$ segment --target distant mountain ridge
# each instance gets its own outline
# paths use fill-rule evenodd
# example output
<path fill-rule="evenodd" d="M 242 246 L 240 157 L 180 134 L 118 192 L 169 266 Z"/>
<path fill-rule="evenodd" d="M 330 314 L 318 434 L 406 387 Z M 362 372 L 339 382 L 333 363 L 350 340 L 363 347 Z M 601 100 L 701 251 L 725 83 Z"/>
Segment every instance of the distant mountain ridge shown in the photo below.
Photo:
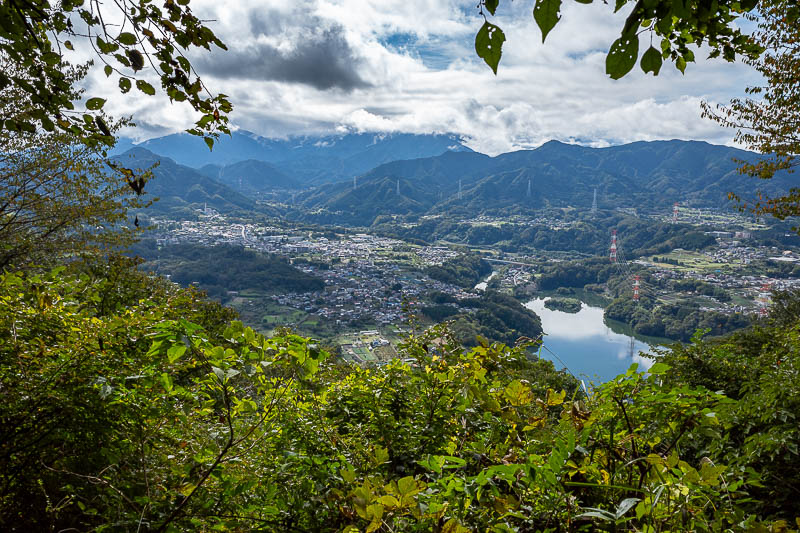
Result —
<path fill-rule="evenodd" d="M 157 164 L 152 170 L 153 176 L 145 185 L 143 199 L 149 200 L 155 197 L 160 199 L 147 209 L 157 212 L 174 212 L 178 210 L 189 211 L 207 206 L 224 213 L 240 211 L 251 211 L 256 209 L 256 203 L 250 198 L 215 180 L 208 177 L 189 167 L 178 164 L 171 159 L 153 153 L 141 147 L 135 147 L 123 153 L 112 157 L 113 161 L 127 168 L 146 170 Z"/>
<path fill-rule="evenodd" d="M 303 186 L 296 180 L 290 177 L 270 164 L 262 161 L 251 159 L 223 166 L 209 164 L 199 168 L 198 172 L 230 187 L 239 192 L 250 195 L 285 189 L 299 189 Z"/>
<path fill-rule="evenodd" d="M 250 160 L 268 163 L 301 185 L 316 184 L 352 178 L 382 164 L 393 161 L 437 156 L 449 151 L 456 152 L 472 152 L 457 136 L 448 134 L 419 135 L 400 133 L 356 133 L 337 135 L 298 137 L 283 139 L 270 139 L 240 129 L 229 136 L 220 136 L 211 152 L 201 138 L 183 133 L 174 134 L 145 141 L 136 146 L 169 158 L 182 165 L 198 168 L 208 165 L 226 166 Z M 125 148 L 130 146 L 123 142 Z"/>
<path fill-rule="evenodd" d="M 405 215 L 447 211 L 453 209 L 471 213 L 480 213 L 503 208 L 540 208 L 548 206 L 590 208 L 596 188 L 600 208 L 632 207 L 651 208 L 671 206 L 675 201 L 689 206 L 720 207 L 728 204 L 727 193 L 731 191 L 744 192 L 759 189 L 771 195 L 785 193 L 794 183 L 786 173 L 764 182 L 738 173 L 736 160 L 751 160 L 760 156 L 753 153 L 725 146 L 712 145 L 703 141 L 666 141 L 638 142 L 606 148 L 592 148 L 551 141 L 534 150 L 512 152 L 491 157 L 476 153 L 447 153 L 439 156 L 408 161 L 396 161 L 379 166 L 358 177 L 356 187 L 350 182 L 326 184 L 299 196 L 298 201 L 304 208 L 334 212 L 356 224 L 370 224 L 377 215 Z"/>

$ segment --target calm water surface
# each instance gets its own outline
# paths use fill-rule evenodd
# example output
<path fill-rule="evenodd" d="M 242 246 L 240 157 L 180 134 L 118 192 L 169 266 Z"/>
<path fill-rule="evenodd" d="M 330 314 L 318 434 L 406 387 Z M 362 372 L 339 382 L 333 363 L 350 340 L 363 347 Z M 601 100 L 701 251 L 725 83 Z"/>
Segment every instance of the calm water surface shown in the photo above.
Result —
<path fill-rule="evenodd" d="M 639 363 L 639 370 L 646 370 L 653 362 L 641 355 L 650 351 L 650 345 L 632 337 L 612 331 L 603 321 L 603 309 L 582 304 L 581 310 L 574 314 L 551 310 L 544 307 L 544 299 L 534 299 L 525 305 L 540 316 L 545 336 L 541 356 L 554 362 L 557 369 L 565 366 L 579 378 L 598 383 L 606 381 L 627 370 L 632 363 Z"/>

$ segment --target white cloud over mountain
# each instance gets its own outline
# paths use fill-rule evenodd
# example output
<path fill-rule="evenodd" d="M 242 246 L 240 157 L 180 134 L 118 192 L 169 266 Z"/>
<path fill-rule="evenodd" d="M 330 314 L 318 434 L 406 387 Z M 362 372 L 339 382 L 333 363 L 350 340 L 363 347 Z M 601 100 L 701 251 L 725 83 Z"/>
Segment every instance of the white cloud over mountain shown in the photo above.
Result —
<path fill-rule="evenodd" d="M 550 139 L 599 145 L 641 140 L 679 138 L 728 143 L 733 134 L 700 117 L 701 100 L 723 103 L 743 92 L 744 86 L 758 82 L 757 75 L 744 65 L 700 59 L 708 54 L 700 51 L 684 77 L 667 62 L 658 77 L 646 76 L 637 68 L 622 80 L 612 81 L 604 73 L 605 52 L 623 24 L 624 14 L 613 15 L 610 5 L 564 3 L 563 18 L 544 43 L 531 15 L 533 1 L 502 2 L 496 21 L 504 30 L 508 39 L 497 77 L 474 53 L 474 36 L 482 21 L 472 2 L 405 0 L 300 0 L 296 2 L 194 0 L 195 9 L 229 47 L 229 52 L 192 53 L 207 86 L 228 94 L 236 109 L 231 116 L 233 124 L 266 136 L 356 131 L 451 132 L 464 136 L 473 149 L 491 154 L 538 145 Z M 171 105 L 164 99 L 111 97 L 109 111 L 133 116 L 140 128 L 129 133 L 141 137 L 178 131 L 191 125 L 192 112 L 183 105 Z M 90 83 L 105 84 L 103 74 L 95 74 Z M 643 35 L 642 47 L 650 45 Z"/>

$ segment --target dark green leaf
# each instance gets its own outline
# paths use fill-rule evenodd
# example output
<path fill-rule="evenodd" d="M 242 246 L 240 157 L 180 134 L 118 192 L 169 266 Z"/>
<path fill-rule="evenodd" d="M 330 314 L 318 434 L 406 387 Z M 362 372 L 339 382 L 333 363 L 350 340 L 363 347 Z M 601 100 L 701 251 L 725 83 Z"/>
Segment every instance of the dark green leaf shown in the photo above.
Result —
<path fill-rule="evenodd" d="M 499 0 L 485 0 L 484 4 L 487 10 L 493 15 L 495 15 L 496 10 L 499 4 Z"/>
<path fill-rule="evenodd" d="M 107 77 L 111 75 L 113 71 L 112 67 L 110 65 L 106 65 L 104 68 L 104 71 Z"/>
<path fill-rule="evenodd" d="M 131 46 L 137 43 L 137 39 L 135 35 L 131 33 L 127 32 L 122 32 L 118 37 L 118 41 L 122 44 L 127 46 Z"/>
<path fill-rule="evenodd" d="M 606 59 L 606 73 L 613 79 L 620 79 L 632 69 L 636 62 L 638 55 L 638 49 L 639 45 L 638 36 L 634 33 L 622 36 L 613 43 Z"/>
<path fill-rule="evenodd" d="M 651 46 L 642 56 L 640 63 L 641 68 L 645 73 L 649 72 L 653 72 L 654 76 L 657 76 L 662 65 L 662 60 L 661 53 L 655 48 Z"/>
<path fill-rule="evenodd" d="M 505 35 L 499 27 L 486 21 L 476 36 L 475 46 L 477 55 L 483 59 L 496 75 L 497 69 L 502 53 L 502 45 L 505 40 Z"/>
<path fill-rule="evenodd" d="M 561 0 L 536 0 L 533 12 L 533 16 L 542 33 L 542 42 L 544 42 L 548 34 L 560 19 L 560 13 Z"/>
<path fill-rule="evenodd" d="M 136 83 L 137 88 L 144 93 L 151 96 L 155 94 L 155 90 L 152 85 L 147 82 L 143 80 L 137 80 Z"/>
<path fill-rule="evenodd" d="M 91 111 L 100 110 L 104 105 L 106 101 L 105 99 L 97 97 L 91 98 L 86 102 L 86 108 Z"/>
<path fill-rule="evenodd" d="M 214 140 L 213 138 L 209 137 L 204 137 L 204 140 L 207 145 L 209 148 L 209 150 L 213 150 Z"/>
<path fill-rule="evenodd" d="M 131 80 L 128 78 L 122 77 L 119 81 L 119 86 L 121 90 L 123 93 L 127 93 L 131 88 Z"/>

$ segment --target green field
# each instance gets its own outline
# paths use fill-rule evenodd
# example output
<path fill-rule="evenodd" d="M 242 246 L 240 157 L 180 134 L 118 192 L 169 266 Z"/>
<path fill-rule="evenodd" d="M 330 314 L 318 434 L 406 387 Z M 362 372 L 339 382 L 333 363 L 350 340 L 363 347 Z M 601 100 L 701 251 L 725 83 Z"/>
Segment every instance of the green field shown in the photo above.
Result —
<path fill-rule="evenodd" d="M 726 263 L 719 263 L 713 262 L 707 255 L 693 251 L 686 251 L 674 250 L 666 254 L 660 254 L 644 258 L 648 261 L 661 268 L 687 272 L 692 271 L 704 271 L 709 272 L 718 271 L 729 271 L 733 269 L 733 265 Z M 678 262 L 678 265 L 658 262 L 654 260 L 655 257 L 662 258 L 667 258 Z"/>

